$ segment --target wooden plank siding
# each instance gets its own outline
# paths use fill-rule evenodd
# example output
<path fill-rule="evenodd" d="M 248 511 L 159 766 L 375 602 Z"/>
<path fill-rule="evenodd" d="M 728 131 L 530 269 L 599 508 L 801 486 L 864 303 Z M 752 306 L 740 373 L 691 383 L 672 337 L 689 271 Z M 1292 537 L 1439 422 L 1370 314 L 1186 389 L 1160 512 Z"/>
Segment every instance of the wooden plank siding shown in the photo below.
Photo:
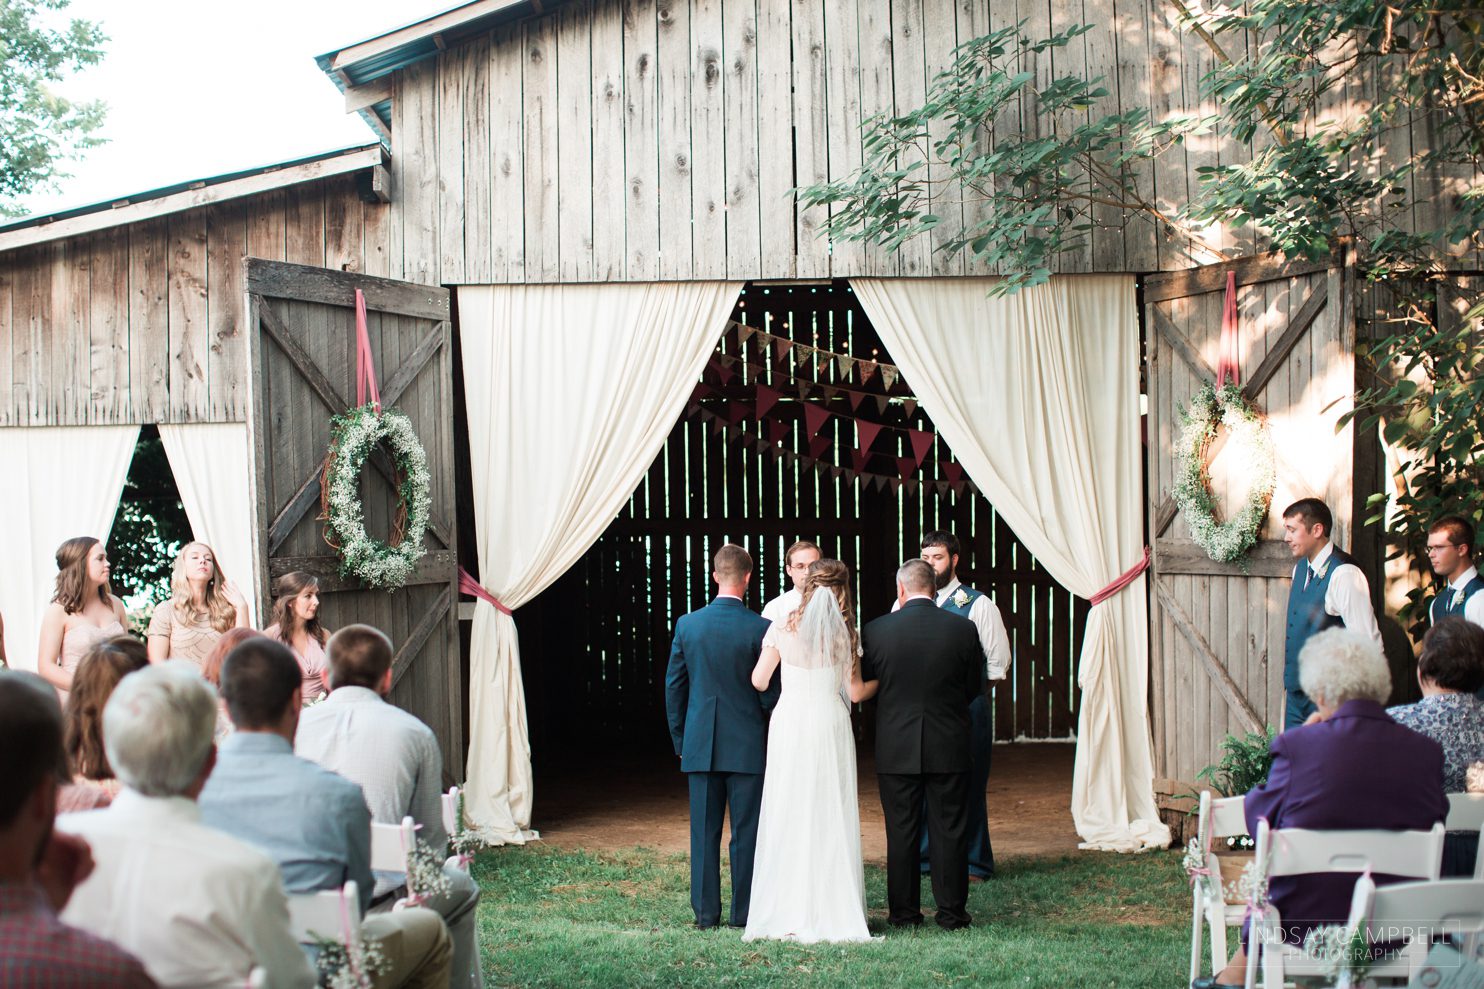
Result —
<path fill-rule="evenodd" d="M 0 253 L 0 426 L 213 422 L 246 421 L 248 412 L 244 295 L 241 260 L 247 255 L 354 271 L 384 272 L 388 205 L 363 203 L 353 174 L 325 179 Z"/>

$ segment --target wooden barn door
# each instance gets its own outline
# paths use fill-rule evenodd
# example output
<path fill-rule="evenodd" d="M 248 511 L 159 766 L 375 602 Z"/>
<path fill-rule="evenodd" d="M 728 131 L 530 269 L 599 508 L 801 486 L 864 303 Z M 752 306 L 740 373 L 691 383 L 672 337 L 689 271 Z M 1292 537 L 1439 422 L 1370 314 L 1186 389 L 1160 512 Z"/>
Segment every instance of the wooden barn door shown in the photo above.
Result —
<path fill-rule="evenodd" d="M 428 723 L 439 739 L 448 778 L 463 779 L 463 715 L 457 613 L 457 573 L 454 499 L 452 354 L 449 292 L 443 289 L 344 272 L 249 258 L 246 263 L 251 356 L 252 417 L 260 527 L 258 590 L 266 602 L 273 579 L 290 571 L 307 571 L 320 577 L 323 621 L 332 629 L 360 621 L 382 629 L 393 641 L 395 656 L 391 700 Z M 354 290 L 360 288 L 366 296 L 370 339 L 384 408 L 398 408 L 409 416 L 427 453 L 433 503 L 425 554 L 407 585 L 393 592 L 369 589 L 338 574 L 339 556 L 325 541 L 320 512 L 320 468 L 330 440 L 330 418 L 355 404 Z M 362 475 L 362 495 L 368 532 L 385 538 L 396 506 L 390 459 L 381 450 Z"/>
<path fill-rule="evenodd" d="M 1149 526 L 1153 544 L 1151 600 L 1151 709 L 1158 776 L 1188 781 L 1217 758 L 1222 738 L 1282 723 L 1286 601 L 1293 561 L 1282 539 L 1281 510 L 1302 496 L 1322 497 L 1334 513 L 1336 543 L 1350 549 L 1353 544 L 1355 444 L 1353 425 L 1336 432 L 1337 419 L 1352 408 L 1355 383 L 1353 283 L 1349 267 L 1337 256 L 1317 262 L 1288 262 L 1277 256 L 1264 256 L 1147 277 L 1143 285 L 1146 325 Z M 1213 562 L 1194 542 L 1170 495 L 1179 412 L 1202 385 L 1214 381 L 1227 273 L 1236 272 L 1243 393 L 1268 419 L 1276 451 L 1276 491 L 1258 543 L 1243 566 Z M 1210 472 L 1212 491 L 1222 509 L 1233 510 L 1246 495 L 1247 471 L 1223 445 L 1224 434 L 1213 443 Z"/>

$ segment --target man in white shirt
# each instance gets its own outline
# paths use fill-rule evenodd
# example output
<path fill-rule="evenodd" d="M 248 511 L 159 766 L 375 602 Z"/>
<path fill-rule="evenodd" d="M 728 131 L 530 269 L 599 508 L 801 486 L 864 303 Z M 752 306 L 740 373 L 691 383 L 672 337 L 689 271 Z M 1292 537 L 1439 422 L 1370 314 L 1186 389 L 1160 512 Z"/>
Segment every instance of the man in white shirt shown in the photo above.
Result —
<path fill-rule="evenodd" d="M 1484 587 L 1484 577 L 1480 577 L 1472 559 L 1472 547 L 1475 536 L 1474 526 L 1468 520 L 1458 516 L 1449 516 L 1436 521 L 1428 530 L 1427 552 L 1433 571 L 1445 584 L 1429 606 L 1429 624 L 1435 626 L 1446 617 L 1459 616 L 1476 625 L 1484 626 L 1484 596 L 1479 593 Z"/>
<path fill-rule="evenodd" d="M 201 824 L 196 799 L 214 766 L 217 705 L 212 691 L 201 679 L 180 671 L 156 665 L 123 678 L 102 714 L 106 756 L 124 788 L 109 808 L 59 817 L 57 830 L 82 837 L 91 847 L 96 869 L 75 891 L 62 916 L 66 922 L 116 943 L 138 957 L 161 987 L 241 989 L 254 966 L 263 968 L 269 986 L 307 989 L 317 984 L 314 969 L 290 932 L 286 898 L 276 864 L 254 847 Z"/>
<path fill-rule="evenodd" d="M 936 587 L 935 602 L 939 608 L 967 617 L 976 627 L 984 657 L 985 693 L 971 703 L 973 768 L 970 775 L 971 797 L 969 801 L 969 875 L 971 881 L 982 881 L 992 877 L 994 869 L 991 842 L 988 831 L 985 797 L 991 765 L 993 738 L 993 712 L 988 693 L 994 685 L 1007 677 L 1011 656 L 1008 634 L 999 610 L 989 596 L 960 583 L 956 573 L 960 547 L 957 538 L 950 532 L 934 531 L 926 534 L 921 541 L 921 559 L 933 569 Z M 929 872 L 929 846 L 925 830 L 921 847 L 921 872 Z"/>
<path fill-rule="evenodd" d="M 1298 655 L 1305 642 L 1320 630 L 1341 625 L 1370 637 L 1380 647 L 1382 640 L 1371 600 L 1368 582 L 1354 558 L 1330 541 L 1333 523 L 1329 508 L 1319 499 L 1305 498 L 1290 505 L 1283 513 L 1284 539 L 1296 561 L 1288 599 L 1285 650 L 1284 684 L 1286 692 L 1285 729 L 1304 724 L 1318 709 L 1300 688 Z"/>
<path fill-rule="evenodd" d="M 419 827 L 418 838 L 442 857 L 449 840 L 441 818 L 442 760 L 435 735 L 422 721 L 383 699 L 391 690 L 392 644 L 381 631 L 366 625 L 349 625 L 332 635 L 326 647 L 331 693 L 324 701 L 303 711 L 295 738 L 295 753 L 360 785 L 374 822 L 397 824 L 410 815 Z M 479 890 L 465 870 L 447 866 L 444 871 L 452 892 L 428 898 L 423 905 L 438 911 L 446 921 L 454 946 L 452 987 L 482 986 L 475 924 Z M 379 873 L 376 890 L 380 908 L 392 905 L 388 894 L 400 885 L 403 877 L 385 878 Z"/>
<path fill-rule="evenodd" d="M 781 622 L 801 606 L 803 585 L 810 565 L 823 557 L 821 551 L 815 543 L 801 539 L 790 546 L 785 555 L 786 572 L 792 582 L 791 588 L 768 602 L 762 610 L 761 616 L 771 622 Z"/>

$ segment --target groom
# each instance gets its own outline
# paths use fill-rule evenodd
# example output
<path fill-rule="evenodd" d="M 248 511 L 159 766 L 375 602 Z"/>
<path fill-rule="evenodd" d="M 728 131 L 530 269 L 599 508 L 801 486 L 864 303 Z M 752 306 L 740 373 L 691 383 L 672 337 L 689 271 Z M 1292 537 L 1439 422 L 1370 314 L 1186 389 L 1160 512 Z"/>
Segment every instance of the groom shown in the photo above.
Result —
<path fill-rule="evenodd" d="M 894 926 L 920 925 L 919 835 L 925 808 L 933 892 L 938 908 L 936 923 L 949 930 L 967 927 L 972 920 L 967 912 L 969 835 L 970 703 L 980 694 L 984 659 L 975 626 L 970 620 L 937 607 L 934 600 L 935 581 L 932 568 L 922 560 L 909 560 L 896 572 L 899 610 L 871 621 L 862 632 L 862 680 L 878 680 L 876 750 L 876 767 L 887 833 L 888 921 Z"/>
<path fill-rule="evenodd" d="M 732 837 L 729 852 L 732 880 L 731 926 L 741 928 L 747 924 L 755 845 L 765 763 L 766 725 L 764 714 L 779 698 L 778 676 L 761 695 L 752 686 L 750 677 L 770 623 L 745 607 L 743 599 L 752 571 L 752 557 L 740 546 L 725 543 L 714 556 L 712 576 L 719 591 L 710 605 L 678 619 L 666 679 L 666 706 L 672 741 L 690 786 L 691 900 L 697 929 L 710 929 L 720 922 L 720 843 L 725 812 L 730 809 Z"/>

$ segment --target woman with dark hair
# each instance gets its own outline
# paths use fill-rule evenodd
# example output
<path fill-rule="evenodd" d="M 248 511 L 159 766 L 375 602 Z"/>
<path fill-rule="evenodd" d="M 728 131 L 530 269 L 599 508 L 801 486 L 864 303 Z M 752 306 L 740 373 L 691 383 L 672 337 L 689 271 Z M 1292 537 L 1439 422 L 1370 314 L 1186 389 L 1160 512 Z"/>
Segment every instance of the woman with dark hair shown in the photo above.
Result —
<path fill-rule="evenodd" d="M 1444 790 L 1450 793 L 1465 792 L 1465 770 L 1475 761 L 1484 760 L 1484 704 L 1476 695 L 1484 681 L 1484 630 L 1460 617 L 1448 617 L 1442 619 L 1425 634 L 1416 675 L 1423 695 L 1419 702 L 1390 708 L 1387 712 L 1395 721 L 1435 740 L 1442 746 L 1444 754 Z"/>
<path fill-rule="evenodd" d="M 331 634 L 319 621 L 319 583 L 317 578 L 305 572 L 295 571 L 279 577 L 273 609 L 273 623 L 264 630 L 264 634 L 287 645 L 297 659 L 303 676 L 302 697 L 306 706 L 329 689 L 326 681 L 328 670 L 324 646 Z"/>
<path fill-rule="evenodd" d="M 249 619 L 246 599 L 236 587 L 226 580 L 210 547 L 200 542 L 192 542 L 185 545 L 177 556 L 172 574 L 171 598 L 156 606 L 148 630 L 147 642 L 150 662 L 156 663 L 169 659 L 185 659 L 201 667 L 219 638 L 232 627 L 248 627 Z"/>
<path fill-rule="evenodd" d="M 101 641 L 125 633 L 127 617 L 122 601 L 112 595 L 108 580 L 111 570 L 104 545 L 96 538 L 84 536 L 68 539 L 56 551 L 57 574 L 53 596 L 43 616 L 40 630 L 37 669 L 39 674 L 56 688 L 65 707 L 75 671 L 86 653 Z"/>
<path fill-rule="evenodd" d="M 58 798 L 58 813 L 106 806 L 118 792 L 119 784 L 108 762 L 103 743 L 103 709 L 118 684 L 126 675 L 149 666 L 145 646 L 136 639 L 126 634 L 105 639 L 94 645 L 80 661 L 72 677 L 72 689 L 64 713 L 64 746 L 73 776 L 72 783 L 62 788 Z"/>

